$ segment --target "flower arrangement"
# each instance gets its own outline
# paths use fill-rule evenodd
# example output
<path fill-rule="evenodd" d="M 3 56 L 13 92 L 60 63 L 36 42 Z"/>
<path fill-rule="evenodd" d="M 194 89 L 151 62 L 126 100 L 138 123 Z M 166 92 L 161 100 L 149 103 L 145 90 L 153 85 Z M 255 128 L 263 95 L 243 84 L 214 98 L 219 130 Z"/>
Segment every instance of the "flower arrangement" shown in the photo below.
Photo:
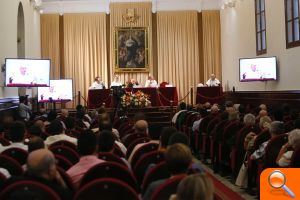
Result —
<path fill-rule="evenodd" d="M 139 90 L 135 93 L 130 92 L 126 92 L 121 98 L 121 105 L 124 107 L 130 107 L 134 108 L 135 107 L 140 108 L 147 107 L 151 102 L 149 100 L 149 95 L 146 94 Z"/>

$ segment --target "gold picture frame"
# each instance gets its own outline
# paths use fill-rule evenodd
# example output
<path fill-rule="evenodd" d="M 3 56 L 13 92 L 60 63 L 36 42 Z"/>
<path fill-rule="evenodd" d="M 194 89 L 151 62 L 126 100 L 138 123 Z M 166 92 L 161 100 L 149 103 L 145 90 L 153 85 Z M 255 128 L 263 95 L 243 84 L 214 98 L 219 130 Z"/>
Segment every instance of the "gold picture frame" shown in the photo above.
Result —
<path fill-rule="evenodd" d="M 146 27 L 116 27 L 114 31 L 114 54 L 115 72 L 149 72 L 149 29 Z"/>

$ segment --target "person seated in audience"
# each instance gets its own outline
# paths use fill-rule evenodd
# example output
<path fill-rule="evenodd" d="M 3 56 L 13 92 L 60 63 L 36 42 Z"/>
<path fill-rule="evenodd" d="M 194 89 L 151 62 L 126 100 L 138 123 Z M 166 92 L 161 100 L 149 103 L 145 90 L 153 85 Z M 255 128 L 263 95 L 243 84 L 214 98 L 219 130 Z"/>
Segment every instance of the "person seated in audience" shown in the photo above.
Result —
<path fill-rule="evenodd" d="M 119 87 L 123 85 L 123 84 L 120 80 L 120 79 L 119 75 L 117 75 L 115 74 L 113 78 L 113 82 L 111 83 L 111 87 Z"/>
<path fill-rule="evenodd" d="M 43 135 L 43 131 L 42 131 L 41 127 L 35 124 L 34 124 L 31 126 L 30 127 L 28 131 L 29 140 L 30 140 L 36 137 L 41 137 Z"/>
<path fill-rule="evenodd" d="M 147 121 L 143 120 L 140 120 L 136 122 L 134 126 L 135 132 L 136 133 L 144 134 L 149 135 L 148 129 L 148 125 Z M 155 140 L 150 140 L 149 142 L 145 143 L 137 144 L 134 148 L 128 159 L 129 163 L 131 163 L 132 158 L 136 151 L 143 146 L 150 143 L 159 143 L 159 141 Z"/>
<path fill-rule="evenodd" d="M 39 137 L 35 137 L 33 138 L 29 141 L 27 145 L 28 145 L 28 153 L 32 153 L 30 152 L 40 149 L 44 149 L 45 147 L 45 145 L 44 140 L 43 140 Z"/>
<path fill-rule="evenodd" d="M 2 146 L 0 143 L 0 153 L 7 149 L 14 148 L 18 148 L 22 149 L 26 151 L 28 150 L 28 146 L 24 144 L 25 131 L 26 131 L 24 123 L 20 122 L 21 121 L 15 121 L 11 126 L 8 132 L 8 136 L 11 143 L 11 144 L 7 146 Z"/>
<path fill-rule="evenodd" d="M 168 146 L 170 146 L 174 144 L 180 143 L 181 144 L 185 144 L 183 145 L 189 146 L 189 139 L 187 135 L 180 131 L 176 131 L 169 139 L 168 144 Z"/>
<path fill-rule="evenodd" d="M 210 78 L 206 83 L 207 86 L 211 87 L 215 86 L 219 86 L 221 84 L 219 80 L 216 78 L 215 74 L 211 74 L 210 77 Z"/>
<path fill-rule="evenodd" d="M 99 115 L 99 119 L 98 123 L 99 123 L 99 131 L 102 131 L 100 130 L 101 128 L 105 128 L 103 127 L 100 128 L 100 126 L 101 126 L 105 125 L 103 123 L 109 124 L 109 128 L 111 128 L 111 130 L 115 136 L 117 141 L 120 141 L 120 135 L 118 130 L 112 127 L 111 119 L 109 114 L 107 113 L 103 113 L 100 117 Z"/>
<path fill-rule="evenodd" d="M 6 136 L 6 135 L 8 132 L 10 128 L 14 121 L 14 118 L 12 116 L 8 115 L 3 115 L 5 116 L 1 116 L 2 118 L 0 122 L 0 134 L 4 134 L 4 133 L 6 134 L 2 136 Z"/>
<path fill-rule="evenodd" d="M 294 152 L 300 148 L 300 129 L 295 129 L 289 133 L 288 136 L 288 142 L 284 145 L 282 147 L 279 153 L 276 161 L 279 166 L 282 167 L 289 167 L 290 165 L 292 156 Z"/>
<path fill-rule="evenodd" d="M 263 110 L 267 111 L 267 106 L 264 104 L 260 104 L 259 108 L 261 109 L 259 110 Z"/>
<path fill-rule="evenodd" d="M 44 122 L 42 120 L 38 120 L 33 124 L 35 125 L 39 127 L 40 127 L 41 130 L 44 134 L 46 132 L 46 128 Z"/>
<path fill-rule="evenodd" d="M 162 134 L 161 132 L 159 146 L 158 150 L 162 152 L 165 152 L 167 148 L 170 138 L 177 132 L 177 129 L 175 127 L 171 126 L 167 127 L 164 127 L 162 130 Z"/>
<path fill-rule="evenodd" d="M 172 195 L 170 199 L 171 200 L 213 200 L 214 198 L 214 186 L 210 178 L 205 174 L 193 174 L 195 175 L 190 175 L 184 178 L 178 185 L 176 195 Z"/>
<path fill-rule="evenodd" d="M 70 117 L 68 117 L 64 120 L 65 128 L 66 128 L 65 133 L 69 135 L 73 135 L 74 132 L 77 135 L 76 133 L 78 132 L 76 129 L 76 121 L 74 117 L 68 116 Z"/>
<path fill-rule="evenodd" d="M 186 145 L 182 144 L 175 144 L 168 147 L 165 153 L 165 158 L 168 170 L 170 171 L 171 175 L 170 179 L 178 175 L 181 175 L 186 174 L 187 170 L 190 165 L 192 161 L 192 154 L 190 150 Z M 149 185 L 143 197 L 143 200 L 150 200 L 153 194 L 157 188 L 164 183 L 167 179 L 162 179 L 153 182 Z"/>
<path fill-rule="evenodd" d="M 113 154 L 115 146 L 115 138 L 111 131 L 105 130 L 101 132 L 100 132 L 98 140 L 99 140 L 99 150 L 97 151 L 107 153 L 111 153 Z M 120 157 L 130 170 L 131 170 L 131 167 L 127 160 L 124 158 Z"/>
<path fill-rule="evenodd" d="M 149 75 L 148 78 L 145 83 L 145 87 L 152 87 L 153 88 L 158 87 L 158 84 L 154 77 L 155 76 Z"/>
<path fill-rule="evenodd" d="M 72 166 L 67 172 L 67 173 L 70 177 L 75 187 L 78 188 L 81 180 L 84 175 L 89 169 L 98 164 L 105 162 L 104 160 L 98 159 L 97 155 L 98 153 L 98 144 L 96 135 L 90 130 L 84 130 L 86 131 L 82 132 L 78 139 L 77 149 L 79 154 L 80 154 L 80 158 L 79 162 Z"/>
<path fill-rule="evenodd" d="M 69 115 L 69 111 L 66 109 L 61 109 L 61 113 L 58 118 L 62 121 L 64 122 L 65 120 Z"/>
<path fill-rule="evenodd" d="M 187 111 L 187 106 L 185 102 L 182 102 L 178 105 L 177 110 L 177 114 L 176 112 L 172 119 L 172 123 L 176 124 L 177 120 L 178 117 L 180 113 Z"/>
<path fill-rule="evenodd" d="M 282 109 L 278 108 L 280 109 L 276 109 L 273 113 L 273 120 L 275 121 L 279 121 L 283 122 L 284 117 L 284 113 Z"/>
<path fill-rule="evenodd" d="M 57 116 L 57 112 L 55 111 L 50 111 L 47 116 L 47 119 L 44 123 L 45 126 L 47 127 L 52 121 L 56 120 Z"/>
<path fill-rule="evenodd" d="M 268 116 L 268 112 L 265 110 L 260 110 L 257 117 L 255 118 L 259 121 L 261 117 Z"/>
<path fill-rule="evenodd" d="M 52 144 L 58 141 L 64 141 L 62 140 L 68 141 L 76 145 L 77 145 L 77 139 L 69 136 L 65 134 L 62 123 L 61 124 L 60 120 L 56 120 L 52 122 L 51 123 L 49 126 L 49 134 L 52 136 L 47 137 L 47 139 L 45 141 L 45 145 L 48 147 Z"/>
<path fill-rule="evenodd" d="M 94 82 L 92 84 L 89 89 L 105 89 L 105 85 L 103 81 L 102 82 L 101 77 L 98 76 L 94 78 Z"/>
<path fill-rule="evenodd" d="M 126 155 L 127 149 L 124 145 L 124 144 L 119 141 L 119 135 L 118 131 L 117 134 L 113 131 L 112 124 L 109 122 L 111 121 L 105 120 L 107 121 L 100 121 L 99 126 L 99 130 L 100 134 L 104 131 L 108 131 L 112 132 L 113 135 L 115 139 L 114 142 L 120 149 L 124 154 L 125 155 Z"/>
<path fill-rule="evenodd" d="M 279 135 L 284 134 L 285 130 L 284 128 L 284 124 L 282 122 L 278 121 L 275 121 L 271 123 L 270 130 L 269 130 L 271 135 L 271 139 L 274 138 Z M 254 152 L 250 157 L 250 159 L 255 160 L 257 160 L 261 158 L 265 155 L 265 149 L 268 144 L 270 140 L 268 140 L 260 145 L 258 149 L 254 151 Z"/>
<path fill-rule="evenodd" d="M 81 129 L 86 130 L 84 129 L 88 129 L 90 128 L 90 124 L 88 120 L 85 117 L 86 114 L 84 110 L 78 110 L 76 113 L 76 126 Z"/>

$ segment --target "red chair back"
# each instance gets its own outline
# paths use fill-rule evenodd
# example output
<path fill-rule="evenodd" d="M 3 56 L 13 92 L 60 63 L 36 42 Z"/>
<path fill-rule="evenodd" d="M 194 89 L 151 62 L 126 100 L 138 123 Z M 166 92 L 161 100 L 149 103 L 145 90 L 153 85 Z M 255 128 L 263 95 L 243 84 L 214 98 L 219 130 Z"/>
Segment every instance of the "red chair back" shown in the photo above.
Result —
<path fill-rule="evenodd" d="M 144 194 L 144 193 L 148 187 L 151 183 L 158 180 L 170 178 L 171 174 L 168 169 L 165 161 L 164 161 L 155 165 L 155 166 L 148 170 L 144 177 L 142 184 L 142 194 Z"/>
<path fill-rule="evenodd" d="M 297 168 L 299 168 L 300 166 L 300 149 L 296 149 L 298 150 L 294 151 L 291 159 L 290 167 Z"/>
<path fill-rule="evenodd" d="M 276 162 L 277 157 L 282 146 L 288 142 L 288 135 L 286 134 L 282 134 L 284 135 L 280 135 L 270 140 L 267 146 L 266 146 L 264 159 L 264 168 L 273 168 L 278 167 L 277 163 Z"/>
<path fill-rule="evenodd" d="M 134 149 L 134 148 L 137 144 L 146 143 L 150 141 L 150 138 L 146 137 L 142 137 L 144 138 L 140 138 L 135 140 L 129 145 L 127 149 L 126 156 L 127 160 L 129 158 L 131 154 Z"/>
<path fill-rule="evenodd" d="M 166 87 L 166 85 L 170 84 L 167 82 L 162 82 L 161 84 L 160 82 L 160 87 Z"/>
<path fill-rule="evenodd" d="M 61 168 L 66 171 L 74 165 L 67 159 L 63 156 L 61 155 L 55 155 L 55 160 L 56 158 L 57 164 L 55 164 Z"/>
<path fill-rule="evenodd" d="M 74 192 L 75 191 L 75 187 L 70 177 L 65 171 L 64 169 L 58 166 L 57 165 L 57 169 L 60 175 L 66 184 L 69 189 Z"/>
<path fill-rule="evenodd" d="M 132 158 L 131 163 L 132 166 L 135 166 L 136 163 L 141 157 L 143 155 L 150 152 L 157 151 L 158 149 L 159 144 L 155 143 L 149 143 L 144 145 L 135 152 Z"/>
<path fill-rule="evenodd" d="M 0 154 L 8 156 L 10 157 L 17 161 L 20 165 L 24 165 L 26 163 L 28 155 L 28 152 L 23 149 L 19 148 L 11 148 L 7 149 Z"/>
<path fill-rule="evenodd" d="M 67 159 L 74 165 L 75 164 L 79 161 L 79 154 L 71 148 L 66 146 L 61 146 L 62 145 L 58 146 L 54 146 L 49 148 L 49 150 L 53 152 L 53 154 L 58 155 L 64 156 Z"/>
<path fill-rule="evenodd" d="M 185 175 L 177 175 L 179 176 L 172 177 L 172 178 L 167 180 L 160 186 L 155 190 L 151 198 L 151 200 L 164 200 L 169 199 L 172 194 L 176 194 L 177 188 L 178 185 L 183 178 L 187 176 Z"/>
<path fill-rule="evenodd" d="M 59 200 L 61 199 L 57 193 L 54 190 L 47 186 L 38 182 L 25 180 L 23 181 L 18 181 L 6 187 L 0 194 L 0 198 L 1 200 L 12 199 L 12 195 L 17 193 L 21 195 L 24 195 L 24 199 L 32 199 L 55 200 Z"/>
<path fill-rule="evenodd" d="M 132 168 L 136 177 L 138 181 L 138 183 L 142 183 L 142 181 L 146 172 L 146 171 L 150 164 L 156 164 L 161 162 L 165 160 L 164 153 L 157 151 L 153 152 L 150 152 L 142 156 L 135 165 L 136 166 L 132 166 Z"/>
<path fill-rule="evenodd" d="M 112 178 L 120 180 L 126 183 L 136 190 L 138 193 L 139 189 L 136 180 L 132 173 L 124 166 L 114 162 L 105 162 L 98 164 L 93 167 L 87 171 L 85 175 L 83 177 L 80 183 L 80 187 L 82 187 L 92 181 L 96 179 L 103 178 Z"/>
<path fill-rule="evenodd" d="M 76 145 L 70 142 L 65 140 L 60 140 L 62 141 L 58 141 L 50 145 L 49 149 L 53 147 L 59 146 L 63 146 L 68 147 L 74 150 L 75 151 L 77 151 L 77 149 Z"/>
<path fill-rule="evenodd" d="M 21 165 L 15 160 L 8 156 L 4 155 L 0 155 L 0 168 L 4 168 L 12 175 L 19 176 L 23 174 L 23 169 Z"/>
<path fill-rule="evenodd" d="M 101 199 L 114 200 L 124 199 L 133 200 L 139 200 L 139 198 L 137 194 L 134 189 L 124 182 L 116 179 L 110 178 L 100 178 L 102 179 L 97 179 L 90 182 L 83 186 L 75 195 L 74 200 L 97 200 Z"/>
<path fill-rule="evenodd" d="M 99 153 L 98 154 L 98 158 L 106 161 L 113 162 L 120 164 L 126 167 L 127 167 L 127 166 L 123 160 L 118 156 L 112 153 L 105 152 L 101 152 Z"/>

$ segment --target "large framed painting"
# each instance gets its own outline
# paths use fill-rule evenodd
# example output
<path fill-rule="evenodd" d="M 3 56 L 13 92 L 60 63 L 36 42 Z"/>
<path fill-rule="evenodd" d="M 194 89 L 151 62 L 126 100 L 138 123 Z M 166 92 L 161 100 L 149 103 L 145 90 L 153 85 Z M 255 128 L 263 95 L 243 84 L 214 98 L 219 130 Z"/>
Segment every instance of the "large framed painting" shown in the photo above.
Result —
<path fill-rule="evenodd" d="M 116 27 L 114 35 L 114 52 L 115 72 L 149 72 L 149 39 L 148 28 L 144 27 Z"/>

